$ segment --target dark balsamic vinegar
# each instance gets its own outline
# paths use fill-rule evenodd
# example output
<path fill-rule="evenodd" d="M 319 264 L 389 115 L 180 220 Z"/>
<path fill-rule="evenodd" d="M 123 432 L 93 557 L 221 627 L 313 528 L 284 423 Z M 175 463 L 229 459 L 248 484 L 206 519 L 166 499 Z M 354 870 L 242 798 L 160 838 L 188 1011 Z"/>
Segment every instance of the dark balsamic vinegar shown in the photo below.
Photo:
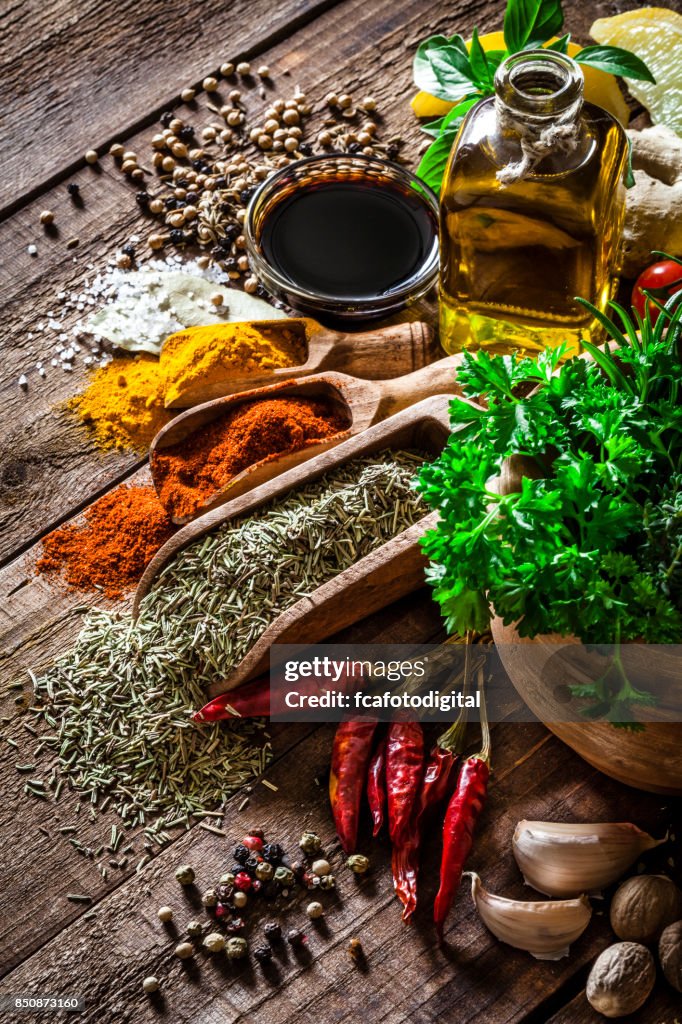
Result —
<path fill-rule="evenodd" d="M 407 285 L 422 267 L 432 249 L 438 229 L 437 219 L 418 192 L 388 180 L 377 182 L 360 177 L 327 180 L 293 189 L 274 205 L 263 222 L 259 243 L 268 262 L 294 285 L 307 291 L 341 299 L 364 298 L 384 295 Z"/>

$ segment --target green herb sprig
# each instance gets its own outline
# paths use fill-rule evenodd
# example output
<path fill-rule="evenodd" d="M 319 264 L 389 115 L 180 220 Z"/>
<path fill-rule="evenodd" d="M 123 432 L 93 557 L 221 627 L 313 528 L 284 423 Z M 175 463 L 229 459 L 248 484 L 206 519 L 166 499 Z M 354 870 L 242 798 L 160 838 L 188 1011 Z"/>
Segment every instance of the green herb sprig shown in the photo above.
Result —
<path fill-rule="evenodd" d="M 485 51 L 480 42 L 477 27 L 473 31 L 470 50 L 460 34 L 448 38 L 442 35 L 431 36 L 419 45 L 414 60 L 414 82 L 418 88 L 455 105 L 446 115 L 425 125 L 422 130 L 435 139 L 423 156 L 416 174 L 438 193 L 451 147 L 466 112 L 479 100 L 494 93 L 494 75 L 499 64 L 510 55 L 524 50 L 543 47 L 563 53 L 567 52 L 570 34 L 566 34 L 549 43 L 562 30 L 564 19 L 560 0 L 508 0 L 504 18 L 504 50 Z M 578 63 L 620 76 L 654 83 L 655 79 L 645 63 L 633 53 L 622 48 L 605 45 L 595 45 L 582 48 L 574 58 Z"/>
<path fill-rule="evenodd" d="M 488 630 L 493 608 L 506 624 L 516 623 L 520 635 L 530 637 L 546 633 L 573 634 L 587 643 L 614 644 L 629 640 L 677 644 L 682 634 L 682 292 L 670 297 L 655 325 L 611 302 L 612 320 L 583 300 L 611 339 L 603 348 L 586 343 L 591 359 L 575 357 L 561 364 L 564 351 L 547 349 L 535 360 L 512 355 L 466 354 L 457 379 L 467 397 L 484 399 L 479 407 L 456 398 L 450 405 L 452 434 L 440 458 L 420 470 L 419 487 L 429 505 L 440 513 L 440 523 L 423 538 L 423 548 L 431 563 L 427 574 L 450 631 Z M 594 687 L 576 696 L 591 696 L 602 711 L 607 704 L 615 721 L 622 721 L 625 705 L 649 702 L 649 694 L 639 695 L 617 671 L 600 690 Z M 514 493 L 498 494 L 494 483 L 510 458 L 524 471 Z"/>

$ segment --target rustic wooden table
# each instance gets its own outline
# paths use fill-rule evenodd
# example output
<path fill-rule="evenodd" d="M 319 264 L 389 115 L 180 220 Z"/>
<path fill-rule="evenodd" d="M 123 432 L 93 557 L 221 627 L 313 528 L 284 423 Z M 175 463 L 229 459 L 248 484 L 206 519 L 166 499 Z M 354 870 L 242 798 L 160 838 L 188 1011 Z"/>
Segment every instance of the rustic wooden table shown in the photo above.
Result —
<path fill-rule="evenodd" d="M 120 0 L 115 5 L 94 0 L 8 0 L 4 8 L 3 76 L 5 101 L 0 112 L 0 242 L 4 327 L 0 336 L 4 437 L 0 463 L 0 666 L 4 682 L 0 698 L 1 856 L 0 915 L 0 994 L 82 994 L 89 1002 L 81 1020 L 115 1024 L 156 1020 L 272 1024 L 286 1021 L 457 1024 L 584 1024 L 598 1020 L 585 1001 L 583 989 L 590 961 L 612 938 L 600 910 L 569 958 L 550 965 L 498 944 L 477 919 L 467 896 L 458 900 L 443 949 L 436 948 L 426 908 L 407 930 L 392 895 L 386 843 L 373 845 L 374 872 L 357 886 L 345 871 L 322 929 L 311 928 L 308 959 L 284 958 L 267 976 L 257 967 L 234 970 L 216 958 L 189 969 L 170 955 L 174 942 L 155 917 L 159 904 L 174 904 L 180 926 L 191 914 L 173 879 L 174 866 L 189 859 L 207 884 L 225 868 L 225 841 L 196 827 L 159 852 L 141 874 L 115 869 L 104 882 L 92 861 L 78 856 L 57 828 L 74 821 L 73 801 L 30 800 L 14 767 L 36 747 L 10 683 L 23 679 L 25 703 L 31 691 L 26 669 L 41 669 L 73 640 L 88 602 L 32 574 L 40 538 L 120 482 L 146 472 L 135 456 L 97 453 L 77 426 L 54 408 L 83 385 L 83 373 L 51 369 L 44 380 L 32 369 L 54 343 L 49 328 L 36 332 L 37 322 L 47 322 L 58 291 L 74 289 L 142 224 L 128 185 L 106 160 L 96 169 L 85 166 L 81 154 L 91 145 L 102 150 L 115 138 L 141 151 L 158 115 L 176 102 L 177 93 L 235 55 L 270 65 L 274 79 L 301 86 L 319 100 L 332 88 L 377 96 L 387 123 L 407 139 L 406 153 L 414 157 L 419 133 L 408 106 L 411 58 L 418 40 L 437 31 L 489 30 L 501 24 L 502 0 L 426 0 L 418 5 L 405 0 L 235 0 L 228 4 Z M 520 897 L 525 892 L 510 853 L 510 836 L 518 819 L 631 820 L 660 835 L 679 812 L 678 803 L 625 788 L 598 774 L 539 725 L 499 725 L 494 728 L 494 777 L 472 864 L 494 891 Z M 306 824 L 320 830 L 335 863 L 340 859 L 320 778 L 329 766 L 331 726 L 273 728 L 275 756 L 267 775 L 278 791 L 255 784 L 248 809 L 239 813 L 240 793 L 228 802 L 224 826 L 236 839 L 246 824 L 258 824 L 291 847 Z M 438 614 L 425 591 L 373 617 L 345 635 L 356 641 L 428 640 L 441 635 Z M 663 983 L 633 1022 L 673 1024 L 680 999 Z M 569 28 L 584 40 L 591 20 L 635 3 L 566 3 Z M 58 210 L 58 233 L 46 236 L 38 226 L 39 211 L 46 207 Z M 152 972 L 163 979 L 162 995 L 151 1000 L 142 993 L 141 979 Z M 368 961 L 361 971 L 346 950 L 352 935 L 361 939 Z M 64 188 L 70 180 L 81 184 L 83 207 L 70 203 Z M 66 901 L 67 892 L 92 893 L 92 908 Z M 432 891 L 437 872 L 433 849 L 424 870 Z M 4 1010 L 2 1022 L 39 1018 Z M 16 385 L 23 372 L 30 372 L 27 392 Z M 263 103 L 255 92 L 247 99 L 251 110 Z M 66 249 L 70 237 L 79 237 L 78 248 Z"/>

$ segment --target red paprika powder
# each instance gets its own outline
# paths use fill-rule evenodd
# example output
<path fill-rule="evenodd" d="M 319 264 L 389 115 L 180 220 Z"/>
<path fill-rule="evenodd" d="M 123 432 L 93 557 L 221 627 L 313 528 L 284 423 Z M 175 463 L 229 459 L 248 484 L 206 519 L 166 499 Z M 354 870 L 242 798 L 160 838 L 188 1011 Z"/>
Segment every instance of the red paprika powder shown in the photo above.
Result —
<path fill-rule="evenodd" d="M 101 590 L 106 597 L 117 598 L 136 585 L 154 554 L 171 535 L 175 528 L 152 487 L 121 485 L 88 508 L 84 514 L 84 522 L 66 525 L 50 533 L 43 541 L 43 552 L 36 565 L 38 573 L 60 573 L 68 586 L 81 591 Z"/>
<path fill-rule="evenodd" d="M 252 465 L 288 454 L 330 437 L 348 428 L 349 422 L 327 402 L 322 399 L 279 397 L 242 402 L 226 414 L 191 434 L 178 444 L 154 451 L 152 458 L 152 468 L 157 491 L 163 505 L 176 519 L 184 519 L 195 514 L 202 505 L 235 476 Z"/>

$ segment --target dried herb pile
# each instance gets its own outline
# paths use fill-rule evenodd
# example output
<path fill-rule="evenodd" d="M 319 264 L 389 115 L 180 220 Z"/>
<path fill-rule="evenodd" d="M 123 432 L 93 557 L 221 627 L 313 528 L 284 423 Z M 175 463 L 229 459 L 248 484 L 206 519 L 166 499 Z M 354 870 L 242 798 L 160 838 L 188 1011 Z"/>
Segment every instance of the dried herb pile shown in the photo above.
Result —
<path fill-rule="evenodd" d="M 53 772 L 48 785 L 61 790 L 64 777 L 97 807 L 113 806 L 127 824 L 143 824 L 149 838 L 164 837 L 164 829 L 186 821 L 186 816 L 219 805 L 232 791 L 263 770 L 269 755 L 268 737 L 257 721 L 200 726 L 191 721 L 193 710 L 205 701 L 205 685 L 229 673 L 277 614 L 424 516 L 424 505 L 411 484 L 423 457 L 410 452 L 392 452 L 351 462 L 240 522 L 225 527 L 195 542 L 169 565 L 142 606 L 135 624 L 128 617 L 99 611 L 89 616 L 74 647 L 35 683 L 35 705 L 56 734 L 44 736 L 44 746 L 57 752 L 59 773 Z"/>

